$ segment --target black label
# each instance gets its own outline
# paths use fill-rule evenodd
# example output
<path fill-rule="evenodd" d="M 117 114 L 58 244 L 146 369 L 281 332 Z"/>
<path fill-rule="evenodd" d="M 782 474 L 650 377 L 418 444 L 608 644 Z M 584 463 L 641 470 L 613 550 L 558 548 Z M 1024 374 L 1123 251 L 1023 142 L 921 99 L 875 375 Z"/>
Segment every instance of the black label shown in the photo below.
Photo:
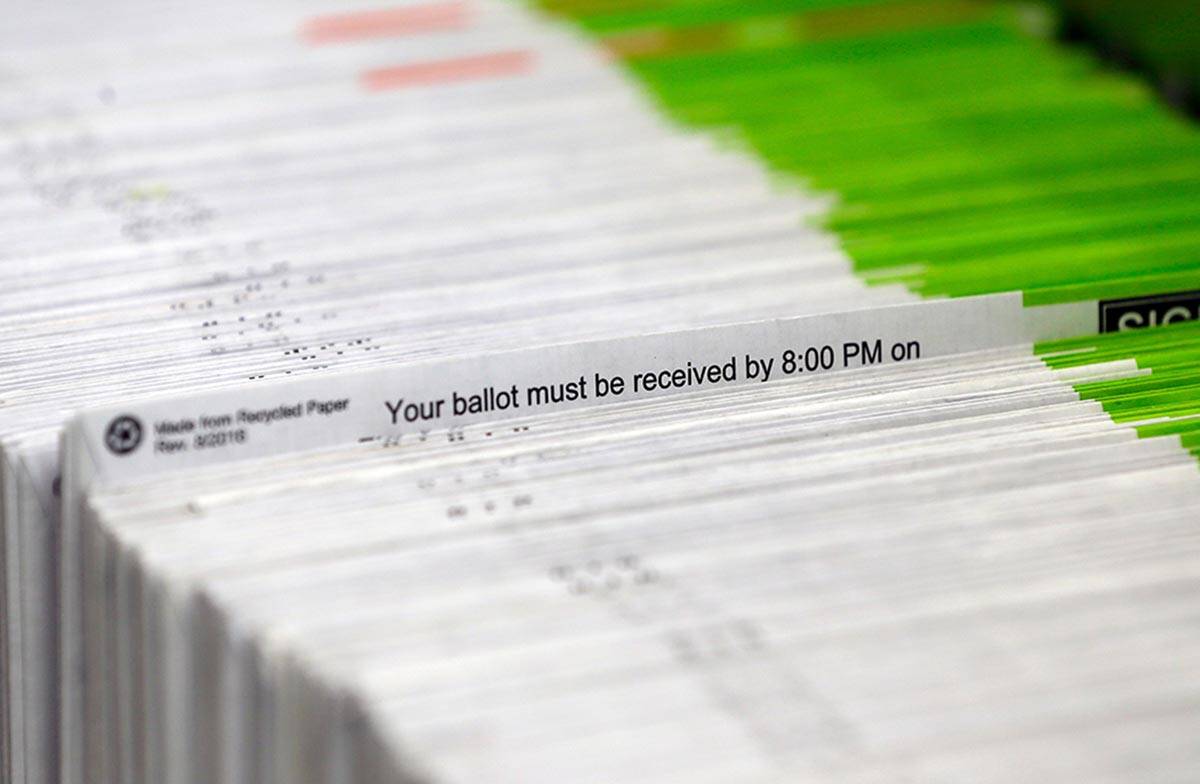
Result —
<path fill-rule="evenodd" d="M 1117 332 L 1196 320 L 1200 320 L 1200 291 L 1190 291 L 1131 298 L 1099 301 L 1100 332 Z"/>

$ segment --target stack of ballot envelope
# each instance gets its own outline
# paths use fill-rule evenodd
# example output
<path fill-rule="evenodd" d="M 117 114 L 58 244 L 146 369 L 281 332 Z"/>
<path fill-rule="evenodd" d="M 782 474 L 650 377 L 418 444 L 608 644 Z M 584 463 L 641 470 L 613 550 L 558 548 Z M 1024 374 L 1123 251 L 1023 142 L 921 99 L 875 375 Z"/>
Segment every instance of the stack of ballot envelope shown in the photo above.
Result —
<path fill-rule="evenodd" d="M 62 4 L 17 0 L 0 29 L 0 777 L 14 784 L 118 782 L 402 782 L 1193 781 L 1200 767 L 1200 134 L 1141 85 L 1045 38 L 1045 16 L 1011 6 L 958 0 L 776 3 L 429 0 L 360 7 L 326 1 Z"/>

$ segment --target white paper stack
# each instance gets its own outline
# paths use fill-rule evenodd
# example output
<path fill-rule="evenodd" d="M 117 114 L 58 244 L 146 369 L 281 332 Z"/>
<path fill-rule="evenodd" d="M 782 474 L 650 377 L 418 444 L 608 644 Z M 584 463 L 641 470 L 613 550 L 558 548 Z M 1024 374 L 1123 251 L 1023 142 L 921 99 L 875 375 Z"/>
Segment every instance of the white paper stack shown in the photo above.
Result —
<path fill-rule="evenodd" d="M 70 411 L 136 396 L 258 382 L 335 368 L 831 310 L 911 299 L 898 288 L 868 288 L 853 277 L 833 238 L 804 224 L 824 202 L 771 181 L 751 159 L 666 125 L 629 84 L 572 35 L 505 3 L 402 4 L 380 15 L 323 3 L 150 4 L 130 1 L 81 8 L 31 2 L 7 10 L 0 34 L 0 258 L 0 348 L 5 358 L 0 428 L 4 459 L 6 770 L 13 782 L 46 782 L 58 767 L 60 743 L 72 760 L 80 715 L 57 695 L 59 578 L 71 582 L 74 568 L 59 569 L 56 500 L 58 429 Z M 72 651 L 66 651 L 61 678 L 79 677 Z M 66 778 L 82 782 L 87 772 L 75 766 Z"/>
<path fill-rule="evenodd" d="M 4 784 L 121 782 L 956 781 L 1187 781 L 1200 776 L 1196 536 L 1200 473 L 1178 439 L 1141 439 L 1071 384 L 1144 374 L 1131 360 L 1053 372 L 1030 351 L 1033 340 L 1096 331 L 1096 301 L 1025 308 L 1019 293 L 925 303 L 900 285 L 867 286 L 820 220 L 832 198 L 773 176 L 739 146 L 673 126 L 623 74 L 572 30 L 503 0 L 426 0 L 363 8 L 325 2 L 112 2 L 81 7 L 16 0 L 0 28 L 0 771 Z"/>
<path fill-rule="evenodd" d="M 376 782 L 1187 781 L 1200 769 L 1200 470 L 1175 440 L 1143 439 L 1076 394 L 1069 382 L 1136 375 L 1133 363 L 1108 363 L 1059 374 L 1020 347 L 903 365 L 616 404 L 440 433 L 108 484 L 83 503 L 86 568 L 86 769 L 99 781 Z"/>

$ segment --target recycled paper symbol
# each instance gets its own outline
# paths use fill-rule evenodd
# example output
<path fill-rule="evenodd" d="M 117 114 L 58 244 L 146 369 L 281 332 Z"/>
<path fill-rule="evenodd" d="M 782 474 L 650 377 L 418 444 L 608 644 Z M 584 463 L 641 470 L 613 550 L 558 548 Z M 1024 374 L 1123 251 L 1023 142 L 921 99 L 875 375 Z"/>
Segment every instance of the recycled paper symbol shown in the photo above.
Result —
<path fill-rule="evenodd" d="M 120 455 L 128 454 L 137 448 L 141 442 L 143 433 L 142 423 L 136 418 L 128 415 L 123 415 L 116 418 L 109 424 L 105 436 L 105 443 L 109 450 L 115 454 Z"/>

